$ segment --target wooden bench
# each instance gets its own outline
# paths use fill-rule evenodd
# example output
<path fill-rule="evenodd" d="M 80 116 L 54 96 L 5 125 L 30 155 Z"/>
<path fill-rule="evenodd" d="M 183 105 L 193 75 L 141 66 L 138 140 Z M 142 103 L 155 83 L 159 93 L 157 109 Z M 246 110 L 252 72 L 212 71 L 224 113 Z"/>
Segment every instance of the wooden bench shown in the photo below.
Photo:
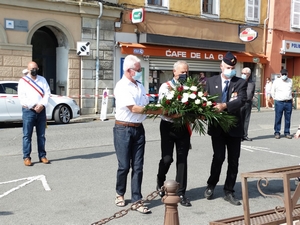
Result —
<path fill-rule="evenodd" d="M 244 215 L 236 217 L 229 218 L 216 221 L 210 222 L 210 225 L 219 225 L 223 224 L 238 225 L 260 225 L 264 224 L 277 225 L 285 223 L 288 225 L 293 225 L 293 221 L 300 219 L 300 206 L 297 202 L 300 196 L 300 186 L 299 182 L 292 196 L 291 194 L 290 185 L 290 179 L 300 177 L 300 165 L 296 166 L 271 169 L 259 171 L 244 173 L 241 174 L 242 180 L 242 189 L 243 201 Z M 268 179 L 273 178 L 282 179 L 284 192 L 282 197 L 280 197 L 284 203 L 284 207 L 274 209 L 250 214 L 249 202 L 248 189 L 248 185 L 247 178 L 258 178 L 257 185 L 258 191 L 264 196 L 272 196 L 263 192 L 260 187 L 261 181 L 265 181 L 264 187 L 268 185 Z M 300 221 L 294 224 L 300 225 Z M 278 195 L 273 195 L 276 196 L 278 199 Z"/>

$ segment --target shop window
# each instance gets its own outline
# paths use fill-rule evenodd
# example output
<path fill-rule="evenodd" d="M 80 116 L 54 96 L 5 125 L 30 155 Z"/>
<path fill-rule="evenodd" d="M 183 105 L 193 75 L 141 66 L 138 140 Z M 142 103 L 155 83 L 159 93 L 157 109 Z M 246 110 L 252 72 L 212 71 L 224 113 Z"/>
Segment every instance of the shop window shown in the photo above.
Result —
<path fill-rule="evenodd" d="M 245 11 L 246 16 L 246 21 L 255 22 L 259 22 L 260 12 L 260 0 L 246 0 L 246 8 L 245 6 L 246 12 Z"/>
<path fill-rule="evenodd" d="M 202 14 L 205 14 L 205 16 L 214 16 L 214 17 L 219 15 L 219 1 L 221 0 L 202 0 L 201 5 L 202 9 L 201 10 Z"/>
<path fill-rule="evenodd" d="M 299 30 L 300 26 L 300 0 L 295 0 L 293 1 L 292 1 L 291 18 L 291 27 L 294 28 L 298 28 Z"/>

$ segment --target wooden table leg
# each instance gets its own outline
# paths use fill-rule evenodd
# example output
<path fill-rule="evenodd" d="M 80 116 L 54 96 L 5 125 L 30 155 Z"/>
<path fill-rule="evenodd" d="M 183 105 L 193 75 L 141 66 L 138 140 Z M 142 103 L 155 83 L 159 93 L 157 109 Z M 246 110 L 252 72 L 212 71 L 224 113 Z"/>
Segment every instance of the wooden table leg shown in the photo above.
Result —
<path fill-rule="evenodd" d="M 283 177 L 284 195 L 284 201 L 286 212 L 286 222 L 288 225 L 292 225 L 293 223 L 293 219 L 292 215 L 293 209 L 291 196 L 290 185 L 290 180 L 286 175 Z"/>
<path fill-rule="evenodd" d="M 242 183 L 242 193 L 243 203 L 244 215 L 244 219 L 245 225 L 250 225 L 250 213 L 249 204 L 248 187 L 247 178 L 242 176 L 241 185 Z"/>

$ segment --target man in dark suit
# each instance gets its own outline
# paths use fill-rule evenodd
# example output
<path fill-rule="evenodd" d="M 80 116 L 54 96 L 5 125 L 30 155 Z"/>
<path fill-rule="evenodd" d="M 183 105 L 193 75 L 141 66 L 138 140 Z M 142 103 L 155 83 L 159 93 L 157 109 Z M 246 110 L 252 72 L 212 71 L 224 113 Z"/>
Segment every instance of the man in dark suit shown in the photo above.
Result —
<path fill-rule="evenodd" d="M 247 67 L 246 67 L 242 69 L 242 71 L 241 78 L 244 79 L 248 82 L 247 87 L 247 99 L 244 106 L 241 109 L 242 122 L 244 125 L 244 131 L 242 139 L 242 141 L 246 140 L 247 141 L 252 141 L 252 139 L 248 137 L 248 130 L 250 119 L 252 108 L 252 101 L 255 91 L 255 83 L 251 80 L 249 79 L 251 74 L 251 69 Z"/>
<path fill-rule="evenodd" d="M 227 174 L 224 186 L 224 191 L 225 195 L 224 199 L 234 205 L 241 205 L 240 201 L 235 198 L 234 193 L 234 188 L 238 171 L 241 144 L 241 140 L 243 133 L 243 125 L 241 122 L 241 116 L 240 109 L 245 103 L 247 95 L 246 96 L 247 82 L 243 79 L 236 77 L 235 64 L 236 66 L 237 61 L 236 57 L 229 51 L 224 57 L 221 63 L 220 67 L 222 71 L 220 75 L 214 76 L 207 79 L 206 89 L 210 95 L 218 94 L 217 104 L 215 107 L 219 112 L 226 111 L 237 118 L 236 126 L 232 127 L 227 133 L 218 125 L 217 126 L 210 124 L 208 127 L 208 133 L 211 137 L 213 150 L 213 156 L 210 173 L 210 176 L 207 181 L 207 187 L 203 195 L 208 199 L 211 199 L 213 195 L 215 187 L 218 183 L 223 163 L 225 159 L 226 147 L 227 149 L 228 165 L 227 170 Z"/>

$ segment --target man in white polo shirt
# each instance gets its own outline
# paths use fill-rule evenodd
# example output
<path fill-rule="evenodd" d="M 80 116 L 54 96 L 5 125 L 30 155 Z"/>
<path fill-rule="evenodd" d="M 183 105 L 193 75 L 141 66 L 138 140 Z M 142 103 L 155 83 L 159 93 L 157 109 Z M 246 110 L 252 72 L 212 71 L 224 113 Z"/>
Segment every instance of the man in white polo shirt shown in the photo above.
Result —
<path fill-rule="evenodd" d="M 281 125 L 282 116 L 284 113 L 284 136 L 289 139 L 292 139 L 292 136 L 290 134 L 290 126 L 292 110 L 292 106 L 293 102 L 292 97 L 292 89 L 293 83 L 292 79 L 288 78 L 288 72 L 285 68 L 280 71 L 280 75 L 273 83 L 271 91 L 272 96 L 275 101 L 275 118 L 274 131 L 275 139 L 280 139 L 280 135 Z"/>

